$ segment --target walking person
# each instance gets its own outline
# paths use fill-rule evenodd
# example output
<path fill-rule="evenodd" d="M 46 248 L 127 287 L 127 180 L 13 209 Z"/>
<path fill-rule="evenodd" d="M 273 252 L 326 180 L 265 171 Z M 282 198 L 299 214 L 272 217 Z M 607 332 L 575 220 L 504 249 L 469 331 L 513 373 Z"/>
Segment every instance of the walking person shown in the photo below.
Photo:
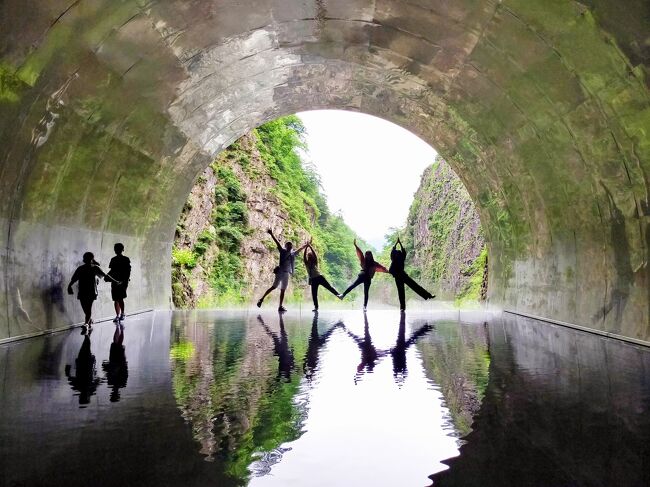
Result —
<path fill-rule="evenodd" d="M 78 280 L 78 291 L 77 296 L 83 310 L 85 317 L 84 325 L 90 327 L 92 324 L 92 307 L 93 303 L 97 298 L 97 277 L 103 277 L 114 283 L 120 282 L 105 274 L 94 259 L 94 255 L 90 252 L 83 253 L 83 265 L 79 266 L 75 271 L 68 286 L 68 294 L 74 294 L 72 286 Z"/>
<path fill-rule="evenodd" d="M 388 271 L 384 266 L 375 261 L 372 252 L 368 250 L 364 253 L 358 246 L 355 238 L 354 244 L 361 267 L 361 271 L 358 275 L 357 279 L 348 287 L 340 297 L 340 299 L 344 299 L 346 295 L 359 285 L 363 283 L 364 287 L 364 303 L 363 310 L 366 311 L 367 307 L 370 284 L 376 272 L 382 272 L 387 273 Z"/>
<path fill-rule="evenodd" d="M 400 311 L 405 311 L 405 284 L 409 286 L 413 291 L 426 300 L 431 299 L 435 297 L 412 279 L 405 271 L 405 261 L 407 253 L 401 242 L 399 236 L 392 249 L 390 254 L 391 264 L 389 268 L 389 273 L 394 277 L 397 289 L 400 306 Z"/>
<path fill-rule="evenodd" d="M 275 243 L 279 253 L 279 265 L 274 269 L 275 277 L 274 281 L 272 285 L 257 302 L 257 308 L 261 307 L 266 296 L 278 287 L 280 287 L 280 298 L 278 311 L 285 312 L 286 310 L 283 305 L 286 289 L 287 289 L 290 277 L 294 273 L 295 267 L 295 256 L 306 247 L 306 244 L 294 251 L 292 242 L 285 242 L 284 248 L 274 235 L 272 229 L 267 230 L 267 231 Z"/>
<path fill-rule="evenodd" d="M 318 312 L 319 307 L 318 298 L 318 290 L 319 286 L 322 286 L 337 297 L 339 297 L 339 293 L 327 280 L 320 272 L 318 268 L 318 260 L 317 255 L 311 244 L 311 240 L 306 246 L 303 255 L 303 261 L 307 270 L 309 280 L 308 282 L 311 287 L 311 292 L 314 305 L 313 312 Z"/>
<path fill-rule="evenodd" d="M 115 255 L 111 260 L 109 264 L 110 269 L 108 275 L 120 283 L 111 282 L 111 294 L 114 305 L 116 316 L 112 322 L 117 322 L 125 320 L 125 307 L 124 300 L 127 296 L 127 289 L 130 278 L 131 270 L 131 266 L 130 259 L 123 255 L 124 247 L 123 243 L 115 243 L 114 248 Z"/>

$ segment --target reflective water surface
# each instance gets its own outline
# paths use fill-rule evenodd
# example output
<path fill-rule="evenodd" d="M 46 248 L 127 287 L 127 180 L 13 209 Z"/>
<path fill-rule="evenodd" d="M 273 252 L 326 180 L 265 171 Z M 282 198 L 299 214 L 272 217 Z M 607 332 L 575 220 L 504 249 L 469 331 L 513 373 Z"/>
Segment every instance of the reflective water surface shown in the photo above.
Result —
<path fill-rule="evenodd" d="M 237 486 L 347 486 L 650 486 L 650 350 L 544 323 L 508 315 L 489 318 L 479 313 L 407 313 L 385 310 L 364 314 L 356 311 L 327 311 L 314 318 L 296 313 L 196 312 L 152 313 L 130 318 L 123 329 L 112 324 L 97 324 L 91 335 L 81 335 L 79 330 L 0 346 L 0 486 Z"/>

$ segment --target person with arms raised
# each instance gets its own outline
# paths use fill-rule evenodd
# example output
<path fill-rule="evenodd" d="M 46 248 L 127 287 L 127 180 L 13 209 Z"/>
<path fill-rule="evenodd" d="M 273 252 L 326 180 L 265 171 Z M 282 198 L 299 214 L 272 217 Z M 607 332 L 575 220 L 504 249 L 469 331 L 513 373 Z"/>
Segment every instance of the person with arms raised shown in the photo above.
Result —
<path fill-rule="evenodd" d="M 389 273 L 394 277 L 397 289 L 400 306 L 400 311 L 405 311 L 405 285 L 408 285 L 411 289 L 425 300 L 431 299 L 435 297 L 411 278 L 405 271 L 405 261 L 407 253 L 399 237 L 392 248 L 390 256 L 391 262 L 389 269 Z"/>
<path fill-rule="evenodd" d="M 369 289 L 373 278 L 376 272 L 382 272 L 387 273 L 388 271 L 385 267 L 374 260 L 373 253 L 369 250 L 364 253 L 358 246 L 355 238 L 354 243 L 355 248 L 361 267 L 361 271 L 358 275 L 357 279 L 348 287 L 340 297 L 340 299 L 344 299 L 346 295 L 359 285 L 363 283 L 364 287 L 364 303 L 363 310 L 366 312 L 369 295 Z"/>
<path fill-rule="evenodd" d="M 290 276 L 293 275 L 295 268 L 295 256 L 306 247 L 306 244 L 294 251 L 292 242 L 286 242 L 283 248 L 271 229 L 266 231 L 271 237 L 276 245 L 279 253 L 279 265 L 274 269 L 275 277 L 273 284 L 271 286 L 257 302 L 257 307 L 261 307 L 266 296 L 280 286 L 280 298 L 278 311 L 282 312 L 286 311 L 283 305 L 285 294 L 288 287 Z"/>
<path fill-rule="evenodd" d="M 309 280 L 308 282 L 311 288 L 311 292 L 314 305 L 313 311 L 317 312 L 319 308 L 318 297 L 318 290 L 319 286 L 322 286 L 336 296 L 339 297 L 339 293 L 327 280 L 320 272 L 318 266 L 318 258 L 315 251 L 312 246 L 310 241 L 304 249 L 303 260 L 308 274 Z"/>

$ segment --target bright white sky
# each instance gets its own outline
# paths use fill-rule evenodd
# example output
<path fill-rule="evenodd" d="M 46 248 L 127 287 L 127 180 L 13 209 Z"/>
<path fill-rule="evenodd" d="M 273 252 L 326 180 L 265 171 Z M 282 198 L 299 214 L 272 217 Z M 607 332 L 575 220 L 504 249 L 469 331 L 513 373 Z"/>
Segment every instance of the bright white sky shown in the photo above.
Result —
<path fill-rule="evenodd" d="M 346 222 L 358 235 L 378 249 L 383 248 L 385 235 L 391 227 L 401 227 L 405 222 L 413 196 L 419 185 L 422 172 L 429 165 L 433 163 L 436 153 L 429 145 L 410 132 L 385 120 L 359 113 L 334 110 L 320 110 L 298 113 L 307 130 L 308 155 L 321 177 L 322 185 L 332 212 L 341 211 Z"/>

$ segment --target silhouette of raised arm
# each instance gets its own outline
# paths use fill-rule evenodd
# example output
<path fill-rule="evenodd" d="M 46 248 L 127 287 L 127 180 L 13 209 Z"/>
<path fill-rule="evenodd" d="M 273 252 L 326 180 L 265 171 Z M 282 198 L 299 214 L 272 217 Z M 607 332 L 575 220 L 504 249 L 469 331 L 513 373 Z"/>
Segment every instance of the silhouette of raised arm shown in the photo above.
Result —
<path fill-rule="evenodd" d="M 356 238 L 353 243 L 355 247 L 356 253 L 360 263 L 361 267 L 363 268 L 365 264 L 365 260 L 363 252 L 358 246 L 356 240 Z"/>
<path fill-rule="evenodd" d="M 407 254 L 407 252 L 401 241 L 399 237 L 398 238 L 396 244 L 394 248 L 396 249 L 397 244 L 398 245 L 400 246 L 400 250 L 405 258 Z"/>
<path fill-rule="evenodd" d="M 272 229 L 268 229 L 267 232 L 271 237 L 276 245 L 276 246 L 278 250 L 282 250 L 282 247 L 280 243 L 273 233 Z"/>

